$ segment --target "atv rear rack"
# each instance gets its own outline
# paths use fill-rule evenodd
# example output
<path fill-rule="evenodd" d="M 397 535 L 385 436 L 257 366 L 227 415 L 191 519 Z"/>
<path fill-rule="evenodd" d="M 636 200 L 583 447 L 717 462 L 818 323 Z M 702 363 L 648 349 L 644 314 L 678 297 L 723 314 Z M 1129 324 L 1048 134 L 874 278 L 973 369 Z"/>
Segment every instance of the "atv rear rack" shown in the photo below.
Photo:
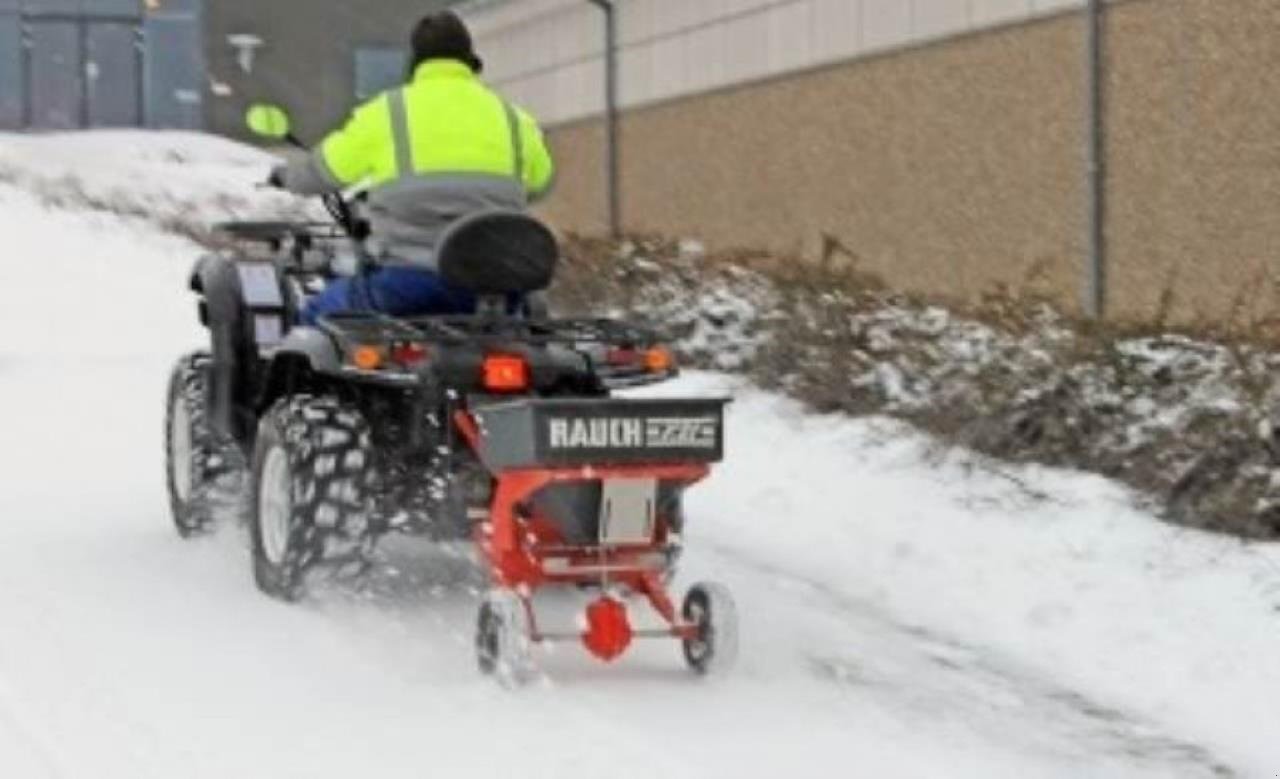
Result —
<path fill-rule="evenodd" d="M 678 372 L 674 368 L 658 371 L 639 369 L 633 363 L 611 361 L 611 355 L 638 355 L 663 343 L 655 331 L 633 324 L 598 318 L 531 319 L 474 315 L 397 318 L 374 312 L 354 312 L 331 315 L 321 320 L 320 327 L 342 343 L 384 347 L 413 344 L 428 347 L 474 346 L 487 351 L 500 351 L 524 346 L 539 347 L 558 345 L 576 352 L 589 360 L 595 373 L 607 388 L 620 389 L 645 385 L 670 378 Z"/>
<path fill-rule="evenodd" d="M 514 317 L 490 317 L 471 315 L 396 318 L 373 312 L 355 312 L 330 315 L 321 323 L 337 337 L 367 344 L 388 344 L 406 341 L 447 346 L 518 342 L 534 345 L 563 344 L 598 344 L 627 349 L 656 345 L 661 340 L 653 330 L 635 325 L 601 318 L 529 319 Z"/>

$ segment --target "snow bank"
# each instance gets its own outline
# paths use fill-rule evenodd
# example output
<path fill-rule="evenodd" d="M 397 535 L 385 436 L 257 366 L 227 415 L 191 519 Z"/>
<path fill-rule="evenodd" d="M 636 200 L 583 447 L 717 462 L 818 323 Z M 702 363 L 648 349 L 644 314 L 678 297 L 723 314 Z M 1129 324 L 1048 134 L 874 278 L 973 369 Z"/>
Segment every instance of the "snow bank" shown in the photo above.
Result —
<path fill-rule="evenodd" d="M 909 625 L 961 640 L 957 663 L 988 653 L 1001 656 L 1100 702 L 1141 714 L 1172 732 L 1192 735 L 1234 766 L 1248 766 L 1248 775 L 1266 776 L 1277 769 L 1274 729 L 1280 689 L 1280 548 L 1166 525 L 1137 507 L 1134 494 L 1097 476 L 1034 467 L 1010 466 L 952 450 L 941 451 L 933 440 L 891 419 L 812 416 L 797 403 L 724 377 L 702 376 L 669 391 L 677 393 L 730 392 L 735 398 L 729 431 L 729 460 L 704 491 L 692 493 L 690 545 L 709 544 L 765 566 L 780 566 L 826 588 L 895 615 Z"/>
<path fill-rule="evenodd" d="M 268 173 L 274 158 L 267 153 L 212 136 L 179 132 L 94 131 L 83 133 L 40 135 L 0 135 L 0 180 L 37 196 L 45 204 L 66 209 L 93 210 L 140 218 L 171 232 L 202 237 L 215 222 L 237 219 L 300 216 L 306 207 L 293 197 L 255 189 Z"/>

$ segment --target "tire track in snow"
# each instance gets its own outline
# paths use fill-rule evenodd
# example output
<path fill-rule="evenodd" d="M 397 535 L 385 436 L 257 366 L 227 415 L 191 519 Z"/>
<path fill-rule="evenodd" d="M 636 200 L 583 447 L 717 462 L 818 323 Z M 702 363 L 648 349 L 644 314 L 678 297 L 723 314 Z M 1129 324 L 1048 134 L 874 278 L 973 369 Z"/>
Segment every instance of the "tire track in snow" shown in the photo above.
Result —
<path fill-rule="evenodd" d="M 29 717 L 23 716 L 23 707 L 13 687 L 4 676 L 0 674 L 0 733 L 9 733 L 10 739 L 0 738 L 0 755 L 5 755 L 5 743 L 18 744 L 35 763 L 24 763 L 28 767 L 39 766 L 43 771 L 43 775 L 52 779 L 60 779 L 70 775 L 57 757 L 57 751 L 49 737 L 33 727 Z M 6 771 L 15 772 L 23 766 L 24 762 L 14 765 L 5 758 Z"/>
<path fill-rule="evenodd" d="M 913 716 L 950 720 L 983 732 L 1020 750 L 1054 754 L 1066 760 L 1100 758 L 1123 777 L 1131 767 L 1152 775 L 1227 778 L 1240 774 L 1207 748 L 1165 732 L 1140 717 L 1099 702 L 996 653 L 927 628 L 905 624 L 875 606 L 844 594 L 823 583 L 701 538 L 698 548 L 707 556 L 764 583 L 770 597 L 804 597 L 804 605 L 782 611 L 821 610 L 859 636 L 857 650 L 826 645 L 797 648 L 797 661 L 816 679 L 887 698 Z"/>

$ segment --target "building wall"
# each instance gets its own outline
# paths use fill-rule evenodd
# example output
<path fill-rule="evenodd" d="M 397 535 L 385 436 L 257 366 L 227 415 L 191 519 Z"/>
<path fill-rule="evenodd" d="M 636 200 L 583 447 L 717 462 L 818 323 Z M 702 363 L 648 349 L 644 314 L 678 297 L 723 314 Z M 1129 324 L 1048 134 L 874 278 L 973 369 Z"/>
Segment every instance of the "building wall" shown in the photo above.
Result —
<path fill-rule="evenodd" d="M 215 0 L 209 3 L 206 31 L 206 45 L 211 80 L 222 94 L 211 98 L 210 119 L 214 131 L 243 138 L 242 119 L 245 108 L 254 101 L 273 101 L 291 108 L 301 137 L 312 140 L 340 123 L 357 101 L 355 53 L 362 48 L 405 49 L 414 23 L 426 13 L 453 4 L 454 0 L 380 0 L 364 3 L 305 0 Z M 252 72 L 245 73 L 238 62 L 236 49 L 228 42 L 228 35 L 253 34 L 265 43 L 255 55 Z"/>
<path fill-rule="evenodd" d="M 938 294 L 974 296 L 999 283 L 1037 282 L 1057 290 L 1071 289 L 1079 273 L 1084 230 L 1082 154 L 1083 128 L 1077 117 L 1084 98 L 1079 80 L 1062 76 L 1077 69 L 1080 25 L 1066 18 L 1009 34 L 958 40 L 943 46 L 885 55 L 847 66 L 635 110 L 626 116 L 623 132 L 623 199 L 629 229 L 700 237 L 714 244 L 759 247 L 811 257 L 837 244 L 839 257 L 902 288 Z M 560 225 L 590 231 L 604 230 L 607 216 L 599 161 L 604 153 L 599 123 L 587 121 L 561 127 L 551 134 L 562 177 L 547 213 Z"/>
<path fill-rule="evenodd" d="M 631 107 L 733 85 L 1044 16 L 1083 5 L 1083 0 L 708 0 L 675 3 L 669 0 L 617 0 L 621 41 L 622 102 Z M 550 122 L 561 123 L 599 112 L 603 81 L 601 13 L 585 0 L 521 0 L 473 3 L 465 12 L 488 59 L 488 78 Z"/>
<path fill-rule="evenodd" d="M 144 126 L 158 128 L 203 128 L 204 64 L 200 40 L 203 0 L 55 0 L 0 0 L 0 129 L 67 130 L 86 128 Z"/>
<path fill-rule="evenodd" d="M 1081 298 L 1086 251 L 1084 20 L 1077 3 L 1018 0 L 775 2 L 756 0 L 669 4 L 659 0 L 621 0 L 624 41 L 623 197 L 626 224 L 632 229 L 701 237 L 714 245 L 747 245 L 817 257 L 827 250 L 905 290 L 973 298 L 999 284 L 1045 292 L 1073 309 Z M 1280 5 L 1271 0 L 1130 0 L 1109 6 L 1107 24 L 1109 314 L 1143 320 L 1164 306 L 1179 321 L 1257 318 L 1276 310 L 1280 221 L 1271 214 L 1280 201 L 1280 91 Z M 567 74 L 590 65 L 593 53 L 565 48 L 583 32 L 551 36 L 557 24 L 539 19 L 577 19 L 583 12 L 573 0 L 527 0 L 470 12 L 490 55 L 492 78 L 547 119 L 562 174 L 546 212 L 563 227 L 597 232 L 605 226 L 600 77 Z M 682 18 L 688 6 L 742 11 L 719 20 Z M 519 64 L 539 46 L 550 51 L 539 64 Z M 640 25 L 645 9 L 671 11 Z M 852 8 L 858 12 L 841 21 L 830 15 Z M 781 33 L 791 23 L 795 40 Z"/>
<path fill-rule="evenodd" d="M 1240 324 L 1280 314 L 1280 65 L 1280 4 L 1270 0 L 1144 0 L 1115 7 L 1109 19 L 1109 225 L 1111 290 L 1118 311 L 1140 315 L 1159 306 L 1161 296 L 1169 291 L 1174 314 L 1183 320 L 1204 318 Z"/>

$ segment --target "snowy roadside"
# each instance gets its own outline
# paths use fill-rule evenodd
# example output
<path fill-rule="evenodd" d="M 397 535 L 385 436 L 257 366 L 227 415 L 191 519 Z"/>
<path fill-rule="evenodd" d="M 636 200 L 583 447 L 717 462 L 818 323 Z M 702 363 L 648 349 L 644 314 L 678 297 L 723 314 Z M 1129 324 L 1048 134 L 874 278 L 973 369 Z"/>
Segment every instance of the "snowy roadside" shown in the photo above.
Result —
<path fill-rule="evenodd" d="M 1269 776 L 1280 768 L 1274 732 L 1280 694 L 1280 547 L 1170 526 L 1137 507 L 1133 493 L 1098 476 L 1030 466 L 1012 466 L 954 450 L 942 455 L 931 439 L 892 419 L 811 415 L 797 403 L 728 377 L 706 373 L 671 389 L 675 392 L 727 392 L 736 397 L 729 431 L 731 458 L 704 491 L 692 495 L 690 545 L 706 544 L 763 565 L 780 564 L 819 586 L 891 615 L 923 631 L 936 631 L 965 643 L 957 663 L 1002 657 L 1104 705 L 1132 712 L 1211 749 L 1229 765 L 1244 767 L 1246 775 Z"/>
<path fill-rule="evenodd" d="M 619 669 L 593 669 L 562 653 L 548 657 L 548 683 L 522 699 L 504 698 L 471 674 L 467 637 L 474 593 L 448 576 L 364 612 L 342 603 L 289 611 L 254 594 L 237 540 L 183 547 L 167 529 L 156 430 L 167 361 L 200 338 L 182 281 L 198 246 L 138 213 L 120 217 L 90 205 L 51 201 L 23 173 L 37 158 L 59 160 L 97 198 L 177 204 L 188 219 L 222 219 L 226 196 L 252 211 L 265 156 L 220 141 L 162 135 L 174 156 L 155 158 L 154 136 L 105 135 L 0 139 L 0 159 L 19 174 L 0 186 L 0 212 L 14 243 L 0 262 L 0 285 L 19 292 L 0 312 L 0 426 L 11 443 L 0 451 L 0 515 L 0 611 L 12 619 L 0 649 L 0 769 L 80 776 L 176 775 L 184 767 L 201 775 L 336 775 L 377 764 L 390 776 L 412 776 L 429 763 L 491 776 L 521 759 L 531 775 L 560 776 L 628 762 L 619 775 L 829 776 L 837 765 L 883 776 L 1273 776 L 1280 768 L 1274 733 L 1280 687 L 1280 548 L 1169 526 L 1138 506 L 1133 493 L 1101 477 L 1031 466 L 1010 466 L 942 446 L 900 421 L 807 413 L 798 403 L 723 374 L 692 373 L 658 393 L 732 393 L 728 462 L 691 496 L 686 575 L 716 575 L 733 585 L 744 608 L 744 658 L 737 677 L 700 689 L 675 676 L 664 648 L 645 649 Z M 273 753 L 274 728 L 308 748 Z M 539 734 L 566 727 L 579 734 L 548 748 Z M 498 754 L 483 753 L 496 728 L 507 738 Z M 52 414 L 79 387 L 89 398 Z"/>

